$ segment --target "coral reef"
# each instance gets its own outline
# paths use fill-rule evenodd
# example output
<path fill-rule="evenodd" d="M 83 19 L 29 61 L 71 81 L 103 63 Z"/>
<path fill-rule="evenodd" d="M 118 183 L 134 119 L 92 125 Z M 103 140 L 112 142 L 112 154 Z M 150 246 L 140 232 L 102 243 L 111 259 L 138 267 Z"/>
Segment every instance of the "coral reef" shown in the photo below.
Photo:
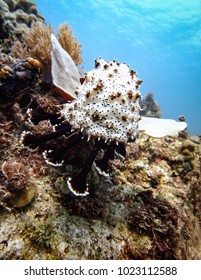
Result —
<path fill-rule="evenodd" d="M 46 162 L 55 166 L 62 165 L 65 161 L 65 156 L 73 146 L 81 144 L 82 145 L 88 146 L 90 153 L 83 163 L 76 175 L 67 178 L 67 184 L 69 188 L 75 195 L 80 196 L 88 195 L 90 186 L 87 182 L 87 176 L 93 164 L 100 170 L 107 173 L 109 160 L 114 159 L 115 153 L 116 152 L 125 157 L 125 145 L 129 142 L 135 141 L 139 131 L 138 126 L 149 135 L 159 137 L 167 135 L 172 135 L 177 136 L 179 131 L 184 130 L 187 124 L 183 122 L 178 123 L 173 120 L 160 120 L 152 118 L 145 118 L 140 122 L 140 112 L 139 100 L 141 96 L 138 89 L 143 80 L 138 79 L 135 71 L 129 69 L 125 63 L 121 64 L 117 61 L 104 61 L 103 59 L 95 60 L 95 65 L 94 69 L 86 74 L 82 86 L 80 83 L 78 71 L 74 63 L 68 54 L 60 46 L 54 35 L 51 38 L 53 51 L 51 52 L 52 60 L 52 69 L 53 83 L 61 89 L 63 85 L 68 84 L 67 88 L 71 91 L 66 92 L 64 87 L 62 92 L 71 98 L 72 102 L 68 102 L 64 104 L 62 109 L 58 111 L 58 114 L 42 116 L 43 120 L 46 119 L 54 122 L 54 132 L 40 135 L 33 135 L 32 133 L 24 131 L 21 138 L 21 143 L 26 146 L 33 149 L 50 140 L 63 136 L 66 138 L 63 147 L 46 149 L 43 153 Z M 68 80 L 60 83 L 60 73 L 67 74 Z M 96 160 L 100 150 L 104 151 L 102 158 Z M 161 136 L 160 128 L 164 125 Z M 77 84 L 77 88 L 75 91 L 75 80 Z M 61 65 L 60 72 L 56 71 Z M 67 63 L 60 63 L 60 60 Z M 65 69 L 69 66 L 69 70 Z"/>
<path fill-rule="evenodd" d="M 21 38 L 15 41 L 11 49 L 12 54 L 17 58 L 21 59 L 25 59 L 30 56 L 40 61 L 42 65 L 42 77 L 45 81 L 50 82 L 52 78 L 51 75 L 51 59 L 50 55 L 51 51 L 51 41 L 50 43 L 51 34 L 54 32 L 51 26 L 40 22 L 36 22 L 31 25 L 31 28 L 26 28 L 21 36 Z M 58 38 L 61 43 L 63 48 L 67 51 L 73 60 L 76 65 L 83 63 L 81 55 L 81 45 L 77 42 L 77 38 L 73 37 L 72 30 L 67 24 L 63 24 L 59 26 Z"/>
<path fill-rule="evenodd" d="M 15 33 L 21 34 L 24 30 L 24 28 L 31 27 L 32 23 L 39 21 L 40 22 L 44 22 L 44 18 L 40 15 L 38 14 L 36 5 L 34 2 L 27 0 L 0 0 L 0 13 L 1 17 L 0 22 L 0 35 L 1 39 L 5 39 L 9 37 L 9 34 Z"/>
<path fill-rule="evenodd" d="M 199 137 L 188 137 L 188 139 L 166 137 L 162 139 L 155 139 L 140 132 L 137 142 L 128 144 L 126 148 L 127 154 L 125 159 L 116 155 L 114 160 L 109 162 L 109 176 L 99 173 L 94 166 L 87 176 L 87 182 L 95 187 L 88 197 L 76 197 L 69 193 L 65 177 L 77 172 L 87 158 L 91 148 L 90 144 L 85 147 L 76 146 L 67 153 L 69 163 L 55 168 L 46 165 L 42 158 L 42 149 L 31 151 L 23 148 L 19 142 L 19 137 L 22 130 L 22 120 L 27 129 L 35 129 L 39 134 L 50 129 L 47 122 L 42 120 L 36 124 L 38 120 L 35 115 L 34 125 L 26 121 L 26 112 L 16 104 L 12 106 L 11 111 L 1 109 L 1 138 L 0 158 L 1 162 L 0 183 L 1 187 L 0 196 L 0 204 L 1 210 L 0 221 L 1 225 L 0 232 L 0 259 L 201 259 L 201 249 L 200 238 L 201 234 L 200 165 L 201 143 Z M 32 199 L 25 206 L 17 204 L 14 198 L 24 199 L 23 189 L 18 189 L 18 180 L 13 182 L 8 180 L 10 169 L 9 164 L 14 163 L 29 171 L 17 175 L 20 180 L 24 180 L 24 187 L 26 184 L 25 175 L 32 180 L 37 188 Z M 46 88 L 45 99 L 41 90 L 34 94 L 44 102 L 37 102 L 33 99 L 33 106 L 44 111 L 48 112 L 52 96 Z M 186 149 L 191 150 L 193 145 L 193 167 L 187 171 L 184 164 L 187 160 L 182 152 Z M 59 146 L 64 144 L 64 137 L 57 141 L 53 140 L 52 145 Z M 46 143 L 46 148 L 51 146 Z"/>
<path fill-rule="evenodd" d="M 33 23 L 30 28 L 25 28 L 20 40 L 16 40 L 12 47 L 11 51 L 13 55 L 17 58 L 21 59 L 25 59 L 28 57 L 32 57 L 40 61 L 42 66 L 42 75 L 44 80 L 49 81 L 51 80 L 51 63 L 50 54 L 51 46 L 50 37 L 52 32 L 53 34 L 53 30 L 52 27 L 47 25 L 43 23 L 37 22 L 38 23 Z"/>
<path fill-rule="evenodd" d="M 46 25 L 43 16 L 38 14 L 36 5 L 34 2 L 27 0 L 0 0 L 0 68 L 5 64 L 9 65 L 13 64 L 16 59 L 25 60 L 29 57 L 31 57 L 40 61 L 42 66 L 42 79 L 47 82 L 51 82 L 52 79 L 51 74 L 51 61 L 50 54 L 51 50 L 50 35 L 54 32 L 51 25 Z M 83 63 L 81 53 L 81 45 L 77 42 L 77 38 L 72 34 L 72 30 L 66 23 L 60 25 L 59 30 L 57 35 L 64 49 L 69 52 L 76 65 L 79 65 Z M 82 70 L 80 67 L 80 73 Z"/>
<path fill-rule="evenodd" d="M 36 5 L 34 2 L 26 0 L 0 0 L 0 68 L 2 68 L 6 65 L 10 66 L 17 62 L 17 61 L 12 52 L 13 43 L 22 40 L 23 35 L 25 31 L 31 29 L 32 24 L 41 23 L 41 25 L 44 21 L 44 18 L 38 14 Z M 25 61 L 30 55 L 22 57 Z M 26 47 L 25 50 L 26 52 Z"/>
<path fill-rule="evenodd" d="M 191 137 L 187 140 L 195 146 L 194 167 L 186 173 L 182 172 L 183 162 L 179 152 L 186 140 L 181 138 L 175 139 L 168 137 L 161 139 L 155 139 L 141 133 L 136 143 L 130 143 L 127 147 L 127 155 L 125 161 L 120 158 L 110 162 L 110 177 L 106 177 L 97 173 L 91 172 L 95 176 L 92 180 L 96 186 L 93 193 L 87 197 L 79 197 L 73 196 L 66 190 L 64 176 L 71 173 L 78 164 L 80 157 L 74 164 L 65 166 L 65 172 L 62 167 L 48 168 L 46 173 L 42 173 L 35 178 L 37 189 L 34 200 L 27 206 L 19 209 L 10 206 L 9 211 L 5 208 L 0 217 L 1 226 L 0 233 L 1 259 L 201 259 L 201 245 L 200 241 L 201 231 L 200 224 L 201 220 L 200 203 L 200 165 L 201 141 L 195 143 Z M 38 151 L 29 152 L 29 165 L 35 163 L 34 156 L 38 155 Z M 27 152 L 18 145 L 17 149 L 22 152 L 21 159 L 27 160 Z M 37 169 L 44 168 L 44 162 L 40 161 Z M 6 205 L 6 200 L 0 200 L 2 204 Z M 6 153 L 10 153 L 9 148 Z"/>
<path fill-rule="evenodd" d="M 11 66 L 6 65 L 1 68 L 0 71 L 0 108 L 6 108 L 10 106 L 16 102 L 16 100 L 18 100 L 27 93 L 27 89 L 30 85 L 34 86 L 39 77 L 39 73 L 41 65 L 39 61 L 30 57 L 25 60 L 14 64 Z"/>
<path fill-rule="evenodd" d="M 21 139 L 22 143 L 30 148 L 34 148 L 38 146 L 42 143 L 63 135 L 67 137 L 65 144 L 62 148 L 62 151 L 52 149 L 44 151 L 44 155 L 48 163 L 58 164 L 63 163 L 65 155 L 72 146 L 80 143 L 86 146 L 91 145 L 90 153 L 83 166 L 76 176 L 67 178 L 67 184 L 73 193 L 80 196 L 89 194 L 89 187 L 86 181 L 87 175 L 100 150 L 105 150 L 103 157 L 95 164 L 103 171 L 107 171 L 108 161 L 114 158 L 115 150 L 123 156 L 125 155 L 125 143 L 134 141 L 138 133 L 138 122 L 140 118 L 139 113 L 140 108 L 138 101 L 141 97 L 138 88 L 142 81 L 136 78 L 135 70 L 130 70 L 126 64 L 121 64 L 117 61 L 110 62 L 100 59 L 95 61 L 95 69 L 89 72 L 85 77 L 85 81 L 79 90 L 78 98 L 70 103 L 66 103 L 60 111 L 60 117 L 56 116 L 55 121 L 57 125 L 56 132 L 44 135 L 34 135 L 24 132 Z"/>
<path fill-rule="evenodd" d="M 142 108 L 141 115 L 144 116 L 149 117 L 153 117 L 160 118 L 162 113 L 161 112 L 160 108 L 156 101 L 155 102 L 154 97 L 152 93 L 148 93 L 140 102 L 141 110 Z"/>
<path fill-rule="evenodd" d="M 77 78 L 76 82 L 79 88 L 73 91 L 73 85 L 65 96 L 71 96 L 72 103 L 67 103 L 56 91 L 52 84 L 42 83 L 39 78 L 41 64 L 32 57 L 21 61 L 11 61 L 6 65 L 1 66 L 0 75 L 1 99 L 0 117 L 0 259 L 61 259 L 65 260 L 74 259 L 179 259 L 201 259 L 201 173 L 200 169 L 201 157 L 201 138 L 179 133 L 187 124 L 180 122 L 176 124 L 168 121 L 178 137 L 170 137 L 168 130 L 163 138 L 154 138 L 138 130 L 139 120 L 138 87 L 140 83 L 133 71 L 129 71 L 127 66 L 113 62 L 95 61 L 95 69 L 86 75 L 84 85 Z M 88 196 L 74 196 L 70 190 L 80 181 L 84 187 L 81 193 L 90 192 Z M 122 90 L 120 97 L 119 88 L 125 81 L 135 85 L 133 92 Z M 29 149 L 22 146 L 19 140 L 23 140 L 22 130 L 31 131 L 33 135 L 26 132 Z M 22 8 L 28 1 L 15 1 Z M 116 70 L 125 71 L 123 77 L 119 78 Z M 95 100 L 98 106 L 94 109 L 89 105 Z M 115 105 L 122 109 L 118 114 L 115 110 Z M 129 135 L 129 125 L 135 130 Z M 13 1 L 7 1 L 11 10 Z M 110 118 L 112 125 L 108 125 L 106 119 Z M 72 68 L 73 75 L 78 71 Z M 108 73 L 107 80 L 103 73 Z M 116 86 L 113 90 L 112 80 Z M 128 110 L 130 116 L 124 115 Z M 129 111 L 132 105 L 135 110 Z M 53 166 L 45 163 L 50 161 Z M 134 124 L 131 122 L 134 115 Z"/>

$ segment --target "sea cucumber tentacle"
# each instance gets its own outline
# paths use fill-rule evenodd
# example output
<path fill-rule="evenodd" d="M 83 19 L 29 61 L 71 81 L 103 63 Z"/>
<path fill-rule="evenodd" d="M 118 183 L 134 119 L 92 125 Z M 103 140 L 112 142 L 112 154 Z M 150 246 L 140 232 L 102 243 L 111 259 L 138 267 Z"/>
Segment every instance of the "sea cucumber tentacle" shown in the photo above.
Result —
<path fill-rule="evenodd" d="M 89 194 L 88 183 L 87 185 L 86 179 L 87 175 L 90 170 L 93 163 L 98 153 L 103 146 L 104 145 L 102 141 L 96 141 L 96 142 L 90 154 L 81 170 L 77 175 L 72 178 L 70 176 L 67 180 L 67 184 L 70 190 L 72 191 L 74 195 L 79 196 L 85 196 Z"/>

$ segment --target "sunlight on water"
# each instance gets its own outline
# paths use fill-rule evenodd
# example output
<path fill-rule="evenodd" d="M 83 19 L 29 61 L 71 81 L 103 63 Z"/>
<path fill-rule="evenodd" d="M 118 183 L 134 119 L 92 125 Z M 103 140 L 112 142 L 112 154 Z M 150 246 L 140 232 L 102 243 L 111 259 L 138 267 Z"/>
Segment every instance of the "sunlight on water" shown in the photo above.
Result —
<path fill-rule="evenodd" d="M 144 80 L 141 90 L 143 96 L 149 92 L 153 93 L 155 98 L 160 106 L 163 113 L 162 117 L 178 119 L 179 116 L 184 115 L 188 124 L 188 130 L 190 134 L 201 134 L 201 114 L 200 110 L 201 98 L 201 81 L 200 77 L 201 61 L 201 16 L 200 12 L 201 8 L 201 0 L 190 1 L 186 0 L 170 0 L 165 2 L 160 0 L 128 1 L 117 0 L 109 1 L 98 0 L 94 1 L 90 0 L 82 1 L 81 0 L 73 1 L 36 0 L 37 6 L 40 13 L 44 15 L 47 23 L 51 23 L 56 33 L 60 23 L 66 22 L 72 27 L 74 35 L 78 37 L 78 41 L 82 44 L 84 67 L 85 71 L 90 71 L 94 63 L 94 59 L 100 56 L 106 59 L 117 59 L 121 62 L 125 62 L 138 71 L 139 77 Z"/>

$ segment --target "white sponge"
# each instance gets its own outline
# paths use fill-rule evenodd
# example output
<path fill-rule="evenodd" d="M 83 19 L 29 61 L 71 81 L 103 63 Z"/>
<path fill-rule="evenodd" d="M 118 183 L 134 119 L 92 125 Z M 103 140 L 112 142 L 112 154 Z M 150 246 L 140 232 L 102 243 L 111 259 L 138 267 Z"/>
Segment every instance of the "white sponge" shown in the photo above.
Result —
<path fill-rule="evenodd" d="M 170 136 L 177 137 L 179 132 L 183 130 L 187 127 L 187 124 L 184 122 L 180 122 L 170 119 L 165 119 L 146 117 L 142 117 L 140 121 L 139 122 L 139 130 L 144 132 L 144 133 L 148 135 L 156 138 L 160 138 L 166 136 Z"/>

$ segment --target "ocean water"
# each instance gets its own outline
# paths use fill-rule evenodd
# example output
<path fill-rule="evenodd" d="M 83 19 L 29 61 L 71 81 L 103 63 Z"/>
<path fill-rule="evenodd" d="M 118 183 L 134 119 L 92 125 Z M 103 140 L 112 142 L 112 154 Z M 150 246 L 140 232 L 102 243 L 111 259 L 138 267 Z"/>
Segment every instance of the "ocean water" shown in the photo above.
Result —
<path fill-rule="evenodd" d="M 35 0 L 39 11 L 45 18 L 47 23 L 51 23 L 56 33 L 60 24 L 66 22 L 72 27 L 73 33 L 78 39 L 82 46 L 84 65 L 84 70 L 87 71 L 91 70 L 94 64 L 94 59 L 100 56 L 105 59 L 116 59 L 122 62 L 126 62 L 132 68 L 137 70 L 139 78 L 145 80 L 141 86 L 141 92 L 144 97 L 148 92 L 152 92 L 160 107 L 163 113 L 162 118 L 172 118 L 177 120 L 179 116 L 184 115 L 188 124 L 188 133 L 195 135 L 201 135 L 201 29 L 201 0 L 167 0 L 165 1 L 157 0 L 53 0 Z"/>

